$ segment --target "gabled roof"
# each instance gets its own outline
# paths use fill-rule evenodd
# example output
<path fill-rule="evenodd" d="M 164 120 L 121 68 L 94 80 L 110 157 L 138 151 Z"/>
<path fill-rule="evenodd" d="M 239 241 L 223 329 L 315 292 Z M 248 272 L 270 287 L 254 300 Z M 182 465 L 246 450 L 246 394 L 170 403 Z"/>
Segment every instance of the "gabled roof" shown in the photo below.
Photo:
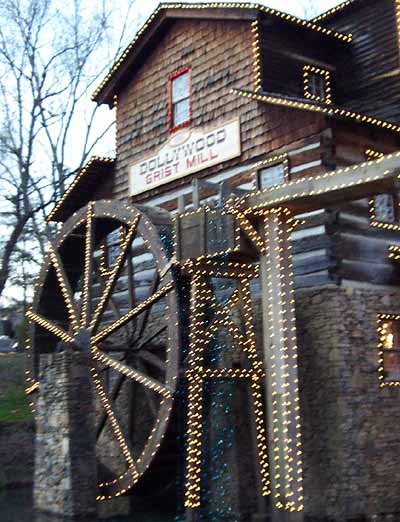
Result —
<path fill-rule="evenodd" d="M 341 33 L 326 27 L 321 26 L 312 21 L 307 21 L 294 16 L 260 4 L 231 2 L 227 3 L 202 3 L 198 4 L 180 3 L 161 3 L 148 19 L 111 69 L 94 93 L 92 99 L 99 104 L 106 103 L 112 106 L 114 102 L 114 98 L 125 83 L 126 76 L 133 71 L 144 49 L 151 48 L 155 41 L 159 41 L 160 36 L 174 20 L 190 18 L 224 20 L 255 20 L 261 15 L 266 15 L 274 17 L 283 21 L 340 41 L 348 42 L 352 41 L 352 35 Z"/>
<path fill-rule="evenodd" d="M 113 173 L 115 158 L 93 156 L 88 162 L 77 174 L 75 178 L 51 211 L 46 220 L 47 222 L 58 221 L 64 222 L 72 214 L 91 200 L 95 189 L 104 178 L 109 176 Z"/>

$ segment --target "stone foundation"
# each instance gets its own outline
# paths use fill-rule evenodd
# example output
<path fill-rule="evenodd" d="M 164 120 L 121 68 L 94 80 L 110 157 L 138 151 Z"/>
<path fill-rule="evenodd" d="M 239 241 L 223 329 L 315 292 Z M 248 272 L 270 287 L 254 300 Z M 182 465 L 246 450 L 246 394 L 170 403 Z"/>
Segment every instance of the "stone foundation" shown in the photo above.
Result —
<path fill-rule="evenodd" d="M 70 351 L 41 358 L 40 392 L 37 407 L 37 427 L 34 486 L 34 498 L 36 511 L 72 518 L 80 521 L 97 521 L 96 499 L 97 483 L 95 448 L 94 407 L 88 366 L 83 354 Z"/>
<path fill-rule="evenodd" d="M 400 519 L 400 479 L 399 466 L 400 444 L 400 388 L 380 388 L 378 376 L 378 354 L 377 313 L 400 313 L 400 293 L 392 290 L 340 288 L 334 287 L 298 293 L 296 297 L 299 347 L 300 394 L 303 432 L 305 509 L 306 519 L 312 522 L 381 522 Z"/>

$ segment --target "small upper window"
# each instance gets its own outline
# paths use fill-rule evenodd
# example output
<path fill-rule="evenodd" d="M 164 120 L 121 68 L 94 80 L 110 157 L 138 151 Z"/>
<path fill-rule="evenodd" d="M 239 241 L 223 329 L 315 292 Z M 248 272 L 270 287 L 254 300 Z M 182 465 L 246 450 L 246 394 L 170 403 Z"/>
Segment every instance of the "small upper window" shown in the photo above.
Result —
<path fill-rule="evenodd" d="M 182 68 L 171 75 L 169 79 L 169 121 L 170 131 L 190 124 L 192 116 L 191 105 L 191 85 L 190 68 Z"/>
<path fill-rule="evenodd" d="M 329 71 L 316 67 L 306 65 L 303 70 L 304 78 L 304 96 L 309 99 L 321 102 L 328 104 L 332 103 L 331 88 L 331 75 Z"/>
<path fill-rule="evenodd" d="M 283 183 L 286 181 L 286 169 L 284 163 L 279 163 L 263 168 L 258 171 L 258 180 L 260 189 L 267 189 Z"/>

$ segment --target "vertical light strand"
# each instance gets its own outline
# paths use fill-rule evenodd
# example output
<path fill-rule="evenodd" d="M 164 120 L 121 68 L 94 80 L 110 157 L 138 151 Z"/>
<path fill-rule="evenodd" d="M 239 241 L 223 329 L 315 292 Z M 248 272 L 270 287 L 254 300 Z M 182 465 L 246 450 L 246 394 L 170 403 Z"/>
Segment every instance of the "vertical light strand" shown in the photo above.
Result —
<path fill-rule="evenodd" d="M 202 434 L 202 425 L 203 417 L 202 413 L 203 401 L 203 385 L 201 371 L 204 347 L 201 334 L 203 321 L 204 293 L 207 293 L 206 284 L 204 280 L 198 276 L 194 276 L 191 283 L 192 287 L 190 300 L 191 318 L 188 360 L 188 398 L 187 431 L 186 475 L 185 508 L 200 508 L 201 474 Z"/>
<path fill-rule="evenodd" d="M 302 482 L 303 478 L 301 432 L 301 424 L 298 383 L 298 361 L 297 338 L 295 315 L 294 282 L 292 257 L 291 252 L 292 248 L 290 236 L 293 230 L 294 221 L 288 209 L 283 209 L 275 218 L 280 229 L 279 252 L 282 260 L 281 269 L 281 276 L 284 295 L 282 302 L 284 309 L 284 340 L 287 350 L 284 354 L 288 356 L 284 377 L 288 379 L 287 396 L 288 407 L 290 413 L 286 421 L 287 430 L 285 434 L 286 459 L 285 465 L 287 485 L 287 499 L 285 507 L 292 511 L 299 511 L 303 509 L 303 489 Z"/>
<path fill-rule="evenodd" d="M 278 211 L 264 212 L 264 231 L 266 240 L 267 254 L 261 258 L 261 267 L 263 287 L 263 293 L 268 301 L 263 305 L 264 319 L 264 350 L 267 374 L 266 383 L 269 424 L 268 428 L 269 436 L 271 483 L 275 508 L 299 512 L 303 510 L 302 460 L 297 361 L 297 346 L 290 237 L 290 229 L 291 216 L 285 208 Z"/>
<path fill-rule="evenodd" d="M 84 266 L 83 287 L 82 305 L 81 324 L 82 328 L 88 326 L 90 314 L 91 300 L 91 283 L 93 267 L 94 233 L 93 226 L 94 228 L 94 214 L 93 209 L 94 203 L 90 202 L 87 207 L 86 227 L 85 244 Z"/>
<path fill-rule="evenodd" d="M 399 59 L 400 57 L 400 0 L 394 0 L 395 4 L 396 24 L 397 32 L 396 30 L 397 35 L 398 47 Z M 399 61 L 399 66 L 400 64 L 400 59 Z"/>
<path fill-rule="evenodd" d="M 261 90 L 261 61 L 260 38 L 260 23 L 258 18 L 251 23 L 251 27 L 253 42 L 252 41 L 253 64 L 253 71 L 254 75 L 253 80 L 253 86 L 255 91 Z"/>
<path fill-rule="evenodd" d="M 262 488 L 262 496 L 268 496 L 271 494 L 269 474 L 267 438 L 266 433 L 263 409 L 261 387 L 258 376 L 255 376 L 251 381 L 251 389 L 255 421 L 257 448 L 258 453 Z"/>
<path fill-rule="evenodd" d="M 260 380 L 260 373 L 263 374 L 263 364 L 257 353 L 256 346 L 256 339 L 251 301 L 251 292 L 249 279 L 242 279 L 240 282 L 240 291 L 242 295 L 242 303 L 244 319 L 245 336 L 245 342 L 242 348 L 244 353 L 246 353 L 251 363 L 252 368 L 254 372 L 250 382 L 255 422 L 256 436 L 262 489 L 262 495 L 267 496 L 271 494 L 269 473 L 267 440 L 263 410 L 262 398 Z"/>

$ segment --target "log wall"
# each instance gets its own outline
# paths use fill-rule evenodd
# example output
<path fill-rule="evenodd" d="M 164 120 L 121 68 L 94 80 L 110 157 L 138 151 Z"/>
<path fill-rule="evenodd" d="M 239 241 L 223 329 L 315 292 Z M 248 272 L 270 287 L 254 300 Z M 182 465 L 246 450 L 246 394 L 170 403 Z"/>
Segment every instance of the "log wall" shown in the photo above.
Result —
<path fill-rule="evenodd" d="M 393 0 L 366 0 L 354 4 L 321 22 L 325 25 L 344 32 L 353 34 L 353 41 L 348 48 L 348 52 L 337 61 L 337 76 L 336 80 L 337 103 L 362 113 L 371 114 L 383 119 L 400 122 L 400 111 L 399 106 L 400 94 L 398 86 L 399 74 L 399 66 L 398 23 L 396 17 L 395 4 Z"/>

